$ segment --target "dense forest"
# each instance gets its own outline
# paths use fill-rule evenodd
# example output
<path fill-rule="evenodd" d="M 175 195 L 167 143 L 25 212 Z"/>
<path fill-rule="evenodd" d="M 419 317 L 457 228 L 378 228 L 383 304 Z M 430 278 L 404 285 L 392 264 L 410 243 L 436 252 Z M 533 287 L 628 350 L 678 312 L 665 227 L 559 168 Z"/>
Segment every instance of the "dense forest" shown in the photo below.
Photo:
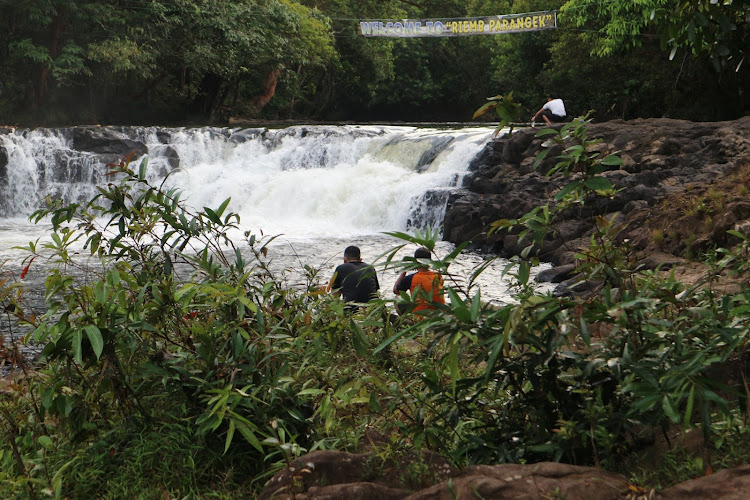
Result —
<path fill-rule="evenodd" d="M 572 0 L 358 0 L 25 0 L 0 0 L 0 122 L 6 125 L 135 124 L 223 124 L 232 119 L 332 121 L 467 121 L 487 97 L 511 92 L 532 113 L 550 93 L 564 98 L 572 116 L 595 110 L 596 119 L 666 117 L 708 121 L 738 118 L 749 111 L 750 65 L 743 61 L 750 34 L 747 1 L 681 0 L 608 1 Z M 422 38 L 363 37 L 358 30 L 360 20 L 456 18 L 555 10 L 557 28 L 499 35 Z"/>

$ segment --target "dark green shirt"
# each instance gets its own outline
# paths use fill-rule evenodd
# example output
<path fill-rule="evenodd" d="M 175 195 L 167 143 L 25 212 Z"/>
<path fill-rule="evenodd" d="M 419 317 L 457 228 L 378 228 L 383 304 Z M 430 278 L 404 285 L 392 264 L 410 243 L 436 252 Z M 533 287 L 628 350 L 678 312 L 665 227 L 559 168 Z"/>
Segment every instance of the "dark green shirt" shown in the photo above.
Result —
<path fill-rule="evenodd" d="M 334 282 L 331 289 L 335 291 L 340 291 L 345 301 L 350 302 L 364 303 L 378 296 L 379 284 L 375 270 L 372 266 L 360 261 L 361 262 L 350 262 L 339 265 L 336 269 Z"/>

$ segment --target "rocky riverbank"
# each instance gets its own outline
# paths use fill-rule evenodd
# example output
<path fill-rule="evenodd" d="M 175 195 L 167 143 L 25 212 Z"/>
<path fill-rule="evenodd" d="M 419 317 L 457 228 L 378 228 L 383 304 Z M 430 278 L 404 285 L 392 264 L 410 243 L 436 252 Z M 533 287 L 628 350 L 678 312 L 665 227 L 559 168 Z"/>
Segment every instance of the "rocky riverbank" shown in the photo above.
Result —
<path fill-rule="evenodd" d="M 667 119 L 644 119 L 588 124 L 588 140 L 603 139 L 595 148 L 603 154 L 617 153 L 623 160 L 622 165 L 603 173 L 619 191 L 613 198 L 585 207 L 582 213 L 559 220 L 539 251 L 541 258 L 557 266 L 557 270 L 547 274 L 549 279 L 562 280 L 574 261 L 576 252 L 588 244 L 593 224 L 592 214 L 614 217 L 626 227 L 619 236 L 633 245 L 645 268 L 679 265 L 682 273 L 688 273 L 692 259 L 713 247 L 734 245 L 739 241 L 726 233 L 731 228 L 750 235 L 750 116 L 732 122 L 695 122 Z M 506 232 L 488 233 L 491 223 L 499 219 L 517 219 L 537 206 L 553 202 L 554 194 L 570 180 L 560 174 L 545 176 L 557 160 L 554 151 L 536 168 L 534 162 L 546 138 L 535 137 L 539 129 L 527 128 L 489 143 L 471 166 L 472 173 L 463 189 L 451 197 L 445 218 L 445 239 L 455 243 L 470 241 L 475 248 L 507 257 L 518 254 L 526 244 L 519 244 L 517 235 Z"/>

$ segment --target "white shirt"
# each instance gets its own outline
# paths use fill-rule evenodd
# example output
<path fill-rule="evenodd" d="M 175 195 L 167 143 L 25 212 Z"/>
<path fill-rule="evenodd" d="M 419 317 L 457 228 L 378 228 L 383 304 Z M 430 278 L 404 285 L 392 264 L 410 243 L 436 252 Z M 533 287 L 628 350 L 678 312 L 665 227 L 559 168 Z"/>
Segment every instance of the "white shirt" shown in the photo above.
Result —
<path fill-rule="evenodd" d="M 565 108 L 562 99 L 554 99 L 544 104 L 543 109 L 549 109 L 554 115 L 561 116 L 566 116 Z"/>

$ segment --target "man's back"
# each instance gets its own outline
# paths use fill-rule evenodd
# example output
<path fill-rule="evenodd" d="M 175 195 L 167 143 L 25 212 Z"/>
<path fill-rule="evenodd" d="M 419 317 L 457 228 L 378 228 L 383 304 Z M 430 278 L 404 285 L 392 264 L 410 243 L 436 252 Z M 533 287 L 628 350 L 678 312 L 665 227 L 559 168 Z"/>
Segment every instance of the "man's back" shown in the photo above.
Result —
<path fill-rule="evenodd" d="M 400 291 L 410 291 L 412 298 L 417 305 L 413 310 L 416 311 L 427 309 L 434 309 L 433 304 L 438 303 L 445 304 L 443 292 L 443 281 L 441 275 L 437 272 L 426 269 L 420 269 L 416 273 L 405 276 L 396 284 L 396 289 Z"/>
<path fill-rule="evenodd" d="M 340 290 L 345 301 L 363 303 L 377 297 L 379 288 L 379 284 L 375 270 L 372 266 L 360 261 L 358 262 L 349 262 L 339 265 L 336 269 L 336 273 L 332 288 L 334 290 Z"/>

